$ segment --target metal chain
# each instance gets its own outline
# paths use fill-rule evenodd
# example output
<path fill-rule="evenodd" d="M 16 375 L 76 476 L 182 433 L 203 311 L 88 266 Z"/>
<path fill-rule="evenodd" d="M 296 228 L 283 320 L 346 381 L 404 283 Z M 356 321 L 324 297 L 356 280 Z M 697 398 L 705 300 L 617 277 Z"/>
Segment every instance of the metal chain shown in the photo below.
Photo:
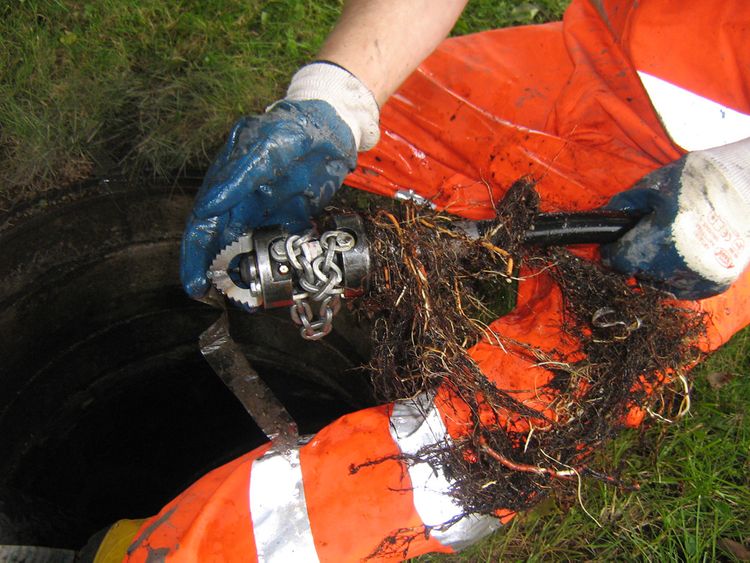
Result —
<path fill-rule="evenodd" d="M 322 234 L 319 240 L 314 239 L 312 234 L 294 235 L 274 243 L 271 247 L 271 257 L 278 262 L 288 264 L 296 271 L 300 286 L 304 291 L 295 295 L 290 311 L 292 320 L 301 327 L 301 337 L 310 340 L 319 340 L 331 332 L 333 318 L 341 308 L 341 297 L 344 291 L 342 271 L 335 260 L 336 255 L 351 250 L 357 242 L 350 233 L 333 229 Z M 316 316 L 311 302 L 320 302 Z"/>

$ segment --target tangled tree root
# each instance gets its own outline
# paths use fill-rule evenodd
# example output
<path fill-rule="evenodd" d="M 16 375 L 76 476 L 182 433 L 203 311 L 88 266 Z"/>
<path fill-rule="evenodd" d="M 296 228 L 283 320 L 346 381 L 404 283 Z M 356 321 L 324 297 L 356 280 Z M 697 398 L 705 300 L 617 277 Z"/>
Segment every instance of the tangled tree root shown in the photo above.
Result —
<path fill-rule="evenodd" d="M 681 307 L 654 289 L 633 284 L 624 277 L 562 249 L 526 248 L 522 237 L 537 212 L 538 198 L 530 183 L 522 181 L 513 186 L 497 210 L 497 216 L 484 235 L 474 239 L 457 226 L 455 217 L 408 205 L 395 212 L 382 210 L 368 217 L 373 263 L 372 291 L 360 302 L 361 311 L 374 319 L 374 348 L 370 368 L 375 386 L 382 400 L 392 401 L 439 389 L 467 406 L 470 433 L 419 452 L 419 458 L 443 469 L 453 482 L 452 492 L 467 513 L 496 514 L 525 510 L 540 500 L 553 488 L 576 491 L 581 478 L 588 477 L 625 487 L 615 476 L 605 475 L 588 465 L 592 453 L 624 427 L 626 418 L 637 409 L 664 414 L 672 408 L 674 394 L 667 383 L 683 377 L 686 369 L 698 359 L 696 343 L 703 330 L 702 317 Z M 565 315 L 563 331 L 580 344 L 573 362 L 570 354 L 539 350 L 493 331 L 489 324 L 501 314 L 498 296 L 507 294 L 522 261 L 526 275 L 542 272 L 552 276 L 562 292 Z M 556 398 L 544 413 L 491 383 L 466 350 L 482 339 L 545 367 L 554 375 L 540 390 Z"/>

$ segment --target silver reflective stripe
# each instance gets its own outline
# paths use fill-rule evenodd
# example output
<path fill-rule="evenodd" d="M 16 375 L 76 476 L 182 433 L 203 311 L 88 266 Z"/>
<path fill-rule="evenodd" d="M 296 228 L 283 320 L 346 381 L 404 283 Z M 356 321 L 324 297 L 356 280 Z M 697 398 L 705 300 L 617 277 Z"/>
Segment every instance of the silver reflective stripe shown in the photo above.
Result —
<path fill-rule="evenodd" d="M 688 151 L 692 151 L 721 146 L 750 137 L 750 116 L 730 108 L 659 78 L 638 70 L 639 76 L 665 128 L 674 142 Z"/>
<path fill-rule="evenodd" d="M 496 518 L 472 514 L 463 516 L 452 525 L 440 528 L 444 524 L 463 514 L 463 510 L 453 497 L 449 494 L 450 482 L 440 468 L 435 469 L 425 462 L 408 463 L 408 471 L 413 487 L 413 501 L 416 510 L 425 525 L 429 527 L 436 526 L 431 531 L 431 535 L 444 545 L 459 550 L 485 537 L 501 525 Z M 391 416 L 390 434 L 404 455 L 415 455 L 424 447 L 442 443 L 450 440 L 438 411 L 429 395 L 421 395 L 413 400 L 396 403 Z"/>
<path fill-rule="evenodd" d="M 272 449 L 263 456 L 254 461 L 251 469 L 249 493 L 250 497 L 250 507 L 258 559 L 262 562 L 315 562 L 319 561 L 315 548 L 310 525 L 304 493 L 298 447 L 284 453 L 277 452 Z"/>
<path fill-rule="evenodd" d="M 419 206 L 424 206 L 428 205 L 433 210 L 437 208 L 435 204 L 417 193 L 412 189 L 402 189 L 395 192 L 393 196 L 394 199 L 402 201 L 410 201 Z M 422 154 L 420 158 L 424 159 L 426 155 Z"/>

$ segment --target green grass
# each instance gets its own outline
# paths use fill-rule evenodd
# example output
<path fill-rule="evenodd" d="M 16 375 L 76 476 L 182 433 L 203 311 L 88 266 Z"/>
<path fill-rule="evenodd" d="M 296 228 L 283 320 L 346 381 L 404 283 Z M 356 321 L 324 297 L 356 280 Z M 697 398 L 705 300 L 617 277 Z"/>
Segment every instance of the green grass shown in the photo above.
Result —
<path fill-rule="evenodd" d="M 524 25 L 559 20 L 571 0 L 538 0 L 532 1 L 510 0 L 469 0 L 467 7 L 453 30 L 452 35 L 461 35 L 483 30 L 519 25 Z"/>
<path fill-rule="evenodd" d="M 293 71 L 313 56 L 340 12 L 341 0 L 184 0 L 176 3 L 159 0 L 100 0 L 92 3 L 67 0 L 16 0 L 0 6 L 0 175 L 5 195 L 67 183 L 95 175 L 118 174 L 170 178 L 187 169 L 199 171 L 206 168 L 237 116 L 259 112 L 282 94 Z M 456 34 L 559 17 L 567 0 L 542 0 L 535 2 L 475 0 L 456 27 Z"/>
<path fill-rule="evenodd" d="M 338 1 L 186 0 L 178 3 L 159 0 L 78 2 L 58 0 L 23 0 L 0 7 L 0 151 L 0 168 L 4 189 L 27 189 L 80 179 L 94 173 L 150 173 L 165 178 L 187 168 L 204 169 L 236 118 L 243 114 L 260 111 L 281 94 L 289 75 L 313 53 L 340 12 Z"/>

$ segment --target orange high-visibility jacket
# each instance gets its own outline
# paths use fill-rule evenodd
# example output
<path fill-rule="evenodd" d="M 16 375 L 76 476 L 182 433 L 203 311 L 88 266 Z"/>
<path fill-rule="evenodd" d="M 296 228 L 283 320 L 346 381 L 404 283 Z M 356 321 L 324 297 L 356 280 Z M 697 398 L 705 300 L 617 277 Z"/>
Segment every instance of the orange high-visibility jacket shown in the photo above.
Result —
<path fill-rule="evenodd" d="M 528 174 L 536 179 L 544 211 L 598 208 L 647 173 L 680 157 L 685 151 L 721 145 L 750 136 L 750 12 L 744 0 L 573 0 L 563 22 L 500 30 L 447 40 L 408 80 L 382 110 L 382 141 L 363 157 L 347 184 L 386 195 L 417 193 L 452 213 L 475 219 L 492 217 L 492 205 L 517 178 Z M 386 461 L 351 472 L 351 465 L 418 450 L 460 430 L 460 422 L 441 414 L 442 394 L 436 396 L 374 408 L 344 416 L 286 455 L 265 446 L 209 473 L 142 525 L 128 553 L 129 562 L 164 556 L 167 561 L 360 561 L 399 529 L 427 530 L 391 555 L 396 560 L 431 551 L 451 552 L 479 539 L 500 525 L 499 519 L 469 514 L 450 527 L 439 527 L 462 511 L 447 493 L 449 479 L 426 464 Z M 576 347 L 560 330 L 562 310 L 559 293 L 550 279 L 540 274 L 520 283 L 517 310 L 491 324 L 492 330 L 543 350 L 572 351 Z M 537 409 L 544 397 L 521 392 L 547 383 L 550 373 L 511 348 L 501 349 L 486 340 L 469 350 L 488 378 L 504 389 L 515 389 Z M 708 313 L 706 350 L 715 349 L 750 321 L 750 276 L 747 272 L 727 293 L 695 304 Z M 628 421 L 637 425 L 640 416 L 635 412 Z"/>

